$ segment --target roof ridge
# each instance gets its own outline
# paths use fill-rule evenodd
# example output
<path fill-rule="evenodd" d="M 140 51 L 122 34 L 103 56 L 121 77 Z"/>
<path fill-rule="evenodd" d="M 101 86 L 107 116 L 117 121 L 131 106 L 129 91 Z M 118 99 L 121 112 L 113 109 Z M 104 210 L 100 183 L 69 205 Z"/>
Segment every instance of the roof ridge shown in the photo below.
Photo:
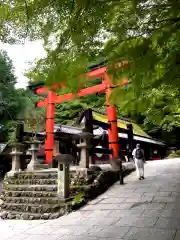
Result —
<path fill-rule="evenodd" d="M 135 121 L 129 118 L 121 117 L 118 115 L 117 114 L 118 118 L 117 120 L 122 120 L 134 123 L 138 124 L 135 122 Z M 107 114 L 104 112 L 98 111 L 100 110 L 96 110 L 92 108 L 91 107 L 92 111 L 93 111 L 100 114 L 105 115 Z"/>

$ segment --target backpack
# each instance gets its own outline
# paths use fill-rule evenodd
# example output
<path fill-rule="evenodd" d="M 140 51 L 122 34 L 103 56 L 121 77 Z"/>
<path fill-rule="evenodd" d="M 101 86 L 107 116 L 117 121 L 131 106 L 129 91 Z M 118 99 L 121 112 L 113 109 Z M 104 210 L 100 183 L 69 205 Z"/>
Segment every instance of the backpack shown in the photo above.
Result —
<path fill-rule="evenodd" d="M 136 159 L 143 159 L 143 153 L 141 149 L 136 149 L 135 156 Z"/>

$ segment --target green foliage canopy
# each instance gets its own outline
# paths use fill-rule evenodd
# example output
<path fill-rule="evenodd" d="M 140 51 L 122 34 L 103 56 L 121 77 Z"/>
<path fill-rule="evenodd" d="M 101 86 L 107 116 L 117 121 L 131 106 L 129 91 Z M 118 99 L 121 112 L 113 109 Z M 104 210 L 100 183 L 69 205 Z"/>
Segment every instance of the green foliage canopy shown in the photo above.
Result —
<path fill-rule="evenodd" d="M 44 129 L 44 125 L 42 128 L 42 123 L 44 123 L 45 116 L 43 110 L 39 110 L 35 109 L 35 103 L 38 98 L 33 94 L 29 91 L 24 89 L 16 89 L 15 86 L 16 82 L 16 78 L 14 72 L 14 68 L 11 60 L 5 51 L 0 51 L 0 141 L 7 141 L 11 138 L 14 138 L 14 132 L 18 121 L 23 121 L 25 124 L 25 131 L 36 131 L 40 129 Z"/>
<path fill-rule="evenodd" d="M 3 15 L 3 20 L 1 24 L 1 30 L 4 41 L 10 41 L 12 36 L 18 40 L 22 40 L 22 37 L 28 37 L 32 39 L 39 38 L 43 38 L 48 57 L 38 62 L 35 74 L 32 76 L 36 79 L 42 78 L 51 82 L 69 79 L 72 83 L 79 74 L 85 71 L 89 62 L 97 56 L 106 57 L 109 62 L 124 60 L 129 60 L 128 76 L 132 81 L 134 87 L 139 86 L 146 88 L 153 84 L 158 85 L 164 81 L 173 83 L 177 80 L 179 73 L 178 61 L 179 51 L 179 43 L 180 32 L 179 28 L 180 18 L 179 13 L 180 1 L 168 0 L 163 1 L 157 0 L 152 1 L 146 0 L 125 0 L 121 1 L 97 0 L 92 1 L 84 0 L 60 1 L 36 0 L 38 1 L 28 0 L 24 1 L 20 0 L 14 1 L 9 0 L 2 3 L 0 11 Z M 3 30 L 10 33 L 8 37 Z"/>
<path fill-rule="evenodd" d="M 123 68 L 116 72 L 111 72 L 114 81 L 119 80 L 123 75 L 127 76 L 131 83 L 127 89 L 116 88 L 112 97 L 112 102 L 119 106 L 121 113 L 135 117 L 141 114 L 145 126 L 150 128 L 159 127 L 170 130 L 175 127 L 179 126 L 179 109 L 180 69 L 179 65 L 180 47 L 179 43 L 180 37 L 180 0 L 121 0 L 123 1 L 95 0 L 91 1 L 85 0 L 65 0 L 61 1 L 37 0 L 15 1 L 9 0 L 1 2 L 0 11 L 2 18 L 0 29 L 1 41 L 8 42 L 19 41 L 23 40 L 27 37 L 30 39 L 43 39 L 45 48 L 47 52 L 47 57 L 38 61 L 36 65 L 28 75 L 32 79 L 36 81 L 44 79 L 48 83 L 67 80 L 71 88 L 76 88 L 80 73 L 87 72 L 87 67 L 89 63 L 100 58 L 107 58 L 107 65 L 117 62 L 127 60 L 129 63 L 128 68 Z"/>

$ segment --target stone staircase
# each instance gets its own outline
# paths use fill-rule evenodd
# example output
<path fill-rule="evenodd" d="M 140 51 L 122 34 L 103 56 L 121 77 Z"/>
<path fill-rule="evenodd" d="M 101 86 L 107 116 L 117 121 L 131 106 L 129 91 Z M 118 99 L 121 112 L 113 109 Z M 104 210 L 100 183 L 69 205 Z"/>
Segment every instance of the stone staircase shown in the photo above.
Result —
<path fill-rule="evenodd" d="M 0 218 L 7 219 L 18 219 L 29 220 L 44 219 L 44 220 L 57 218 L 81 206 L 89 200 L 94 198 L 109 188 L 113 183 L 119 179 L 119 174 L 111 169 L 105 168 L 103 170 L 97 166 L 91 166 L 88 170 L 79 168 L 72 167 L 69 173 L 70 187 L 70 194 L 68 199 L 63 199 L 59 197 L 57 193 L 58 191 L 58 169 L 48 169 L 32 171 L 18 172 L 11 176 L 6 175 L 3 184 L 2 192 L 0 198 Z M 79 201 L 79 193 L 85 194 L 86 200 L 83 196 L 83 201 Z M 126 168 L 125 175 L 133 170 Z"/>
<path fill-rule="evenodd" d="M 52 219 L 57 218 L 64 214 L 70 210 L 70 204 L 58 198 L 57 191 L 57 170 L 47 170 L 43 171 L 25 172 L 21 172 L 17 173 L 13 176 L 9 177 L 6 176 L 4 181 L 2 194 L 1 195 L 1 199 L 3 202 L 1 206 L 1 217 L 5 219 L 22 219 L 26 220 L 41 219 Z"/>

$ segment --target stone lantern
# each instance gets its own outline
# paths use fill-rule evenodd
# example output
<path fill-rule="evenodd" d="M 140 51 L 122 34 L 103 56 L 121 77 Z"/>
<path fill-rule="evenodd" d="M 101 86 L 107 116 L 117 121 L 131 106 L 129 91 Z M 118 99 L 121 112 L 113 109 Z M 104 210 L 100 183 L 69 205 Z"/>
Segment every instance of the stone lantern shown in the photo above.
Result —
<path fill-rule="evenodd" d="M 39 147 L 41 142 L 37 140 L 32 140 L 34 141 L 30 142 L 30 149 L 27 150 L 31 153 L 31 158 L 30 162 L 27 167 L 28 170 L 32 171 L 37 169 L 37 166 L 39 166 L 37 155 L 38 152 L 40 147 Z"/>
<path fill-rule="evenodd" d="M 7 173 L 9 177 L 10 176 L 15 174 L 13 173 L 19 172 L 21 170 L 20 167 L 20 156 L 24 153 L 20 151 L 22 150 L 21 149 L 23 145 L 24 144 L 18 143 L 13 143 L 9 145 L 12 147 L 12 152 L 11 150 L 10 154 L 12 157 L 12 167 L 11 171 Z"/>
<path fill-rule="evenodd" d="M 68 154 L 59 154 L 55 156 L 55 158 L 58 163 L 58 186 L 57 193 L 60 199 L 64 199 L 64 200 L 68 198 L 70 193 L 70 189 L 69 174 L 69 168 L 70 164 L 74 161 L 74 157 Z"/>
<path fill-rule="evenodd" d="M 90 143 L 90 139 L 94 137 L 93 136 L 91 133 L 87 132 L 83 132 L 79 134 L 78 135 L 79 140 L 80 138 L 80 142 L 81 143 L 77 144 L 78 149 L 79 147 L 81 151 L 80 152 L 80 161 L 79 166 L 83 168 L 89 168 L 89 157 L 90 159 L 89 153 L 89 149 L 93 146 Z"/>

